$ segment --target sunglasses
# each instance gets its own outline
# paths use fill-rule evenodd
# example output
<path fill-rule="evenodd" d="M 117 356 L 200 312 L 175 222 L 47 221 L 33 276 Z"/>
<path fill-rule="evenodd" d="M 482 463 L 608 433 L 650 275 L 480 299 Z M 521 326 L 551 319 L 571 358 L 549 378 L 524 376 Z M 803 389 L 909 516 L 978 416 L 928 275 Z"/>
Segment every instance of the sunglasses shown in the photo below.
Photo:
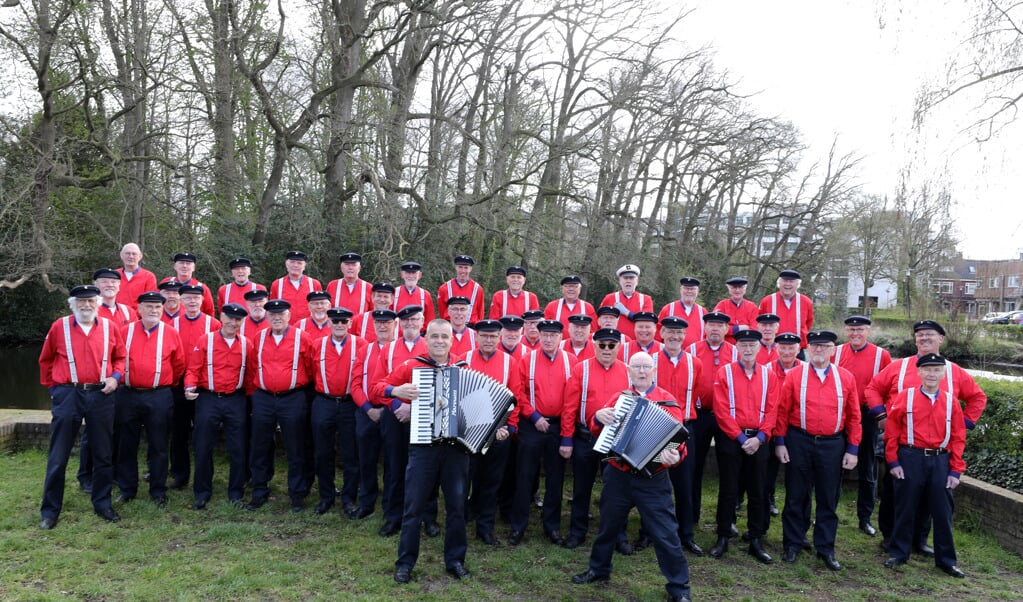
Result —
<path fill-rule="evenodd" d="M 342 318 L 340 319 L 331 319 L 331 322 L 335 324 L 348 324 L 350 320 L 346 318 Z"/>
<path fill-rule="evenodd" d="M 597 342 L 597 347 L 601 349 L 613 349 L 618 346 L 618 342 Z"/>

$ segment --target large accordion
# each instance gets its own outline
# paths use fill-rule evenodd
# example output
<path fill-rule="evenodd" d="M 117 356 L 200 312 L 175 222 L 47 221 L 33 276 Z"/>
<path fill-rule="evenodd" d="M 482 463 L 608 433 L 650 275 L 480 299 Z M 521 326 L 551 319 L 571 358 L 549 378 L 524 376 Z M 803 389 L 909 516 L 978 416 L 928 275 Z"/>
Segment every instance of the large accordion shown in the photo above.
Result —
<path fill-rule="evenodd" d="M 513 393 L 504 385 L 485 374 L 460 366 L 436 368 L 417 368 L 412 371 L 412 382 L 419 391 L 419 396 L 411 402 L 410 435 L 410 444 L 433 444 L 447 441 L 460 443 L 469 453 L 486 452 L 496 431 L 506 423 L 515 405 Z"/>
<path fill-rule="evenodd" d="M 655 402 L 631 393 L 622 392 L 614 406 L 616 423 L 604 427 L 594 444 L 594 451 L 607 454 L 611 457 L 618 457 L 641 475 L 649 477 L 656 472 L 660 465 L 656 459 L 663 450 L 676 449 L 682 445 L 688 437 L 688 429 Z"/>

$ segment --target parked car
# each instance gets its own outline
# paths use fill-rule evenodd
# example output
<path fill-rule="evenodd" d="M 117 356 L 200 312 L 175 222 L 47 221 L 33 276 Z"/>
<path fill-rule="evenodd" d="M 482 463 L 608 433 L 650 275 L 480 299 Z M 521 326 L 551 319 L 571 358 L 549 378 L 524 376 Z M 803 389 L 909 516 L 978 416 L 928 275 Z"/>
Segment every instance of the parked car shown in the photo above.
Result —
<path fill-rule="evenodd" d="M 984 324 L 1003 324 L 1007 323 L 1007 318 L 1010 312 L 989 312 L 982 317 L 980 321 Z"/>
<path fill-rule="evenodd" d="M 989 324 L 1000 324 L 1019 325 L 1023 324 L 1023 310 L 1019 310 L 1017 311 L 1007 312 L 985 322 Z"/>

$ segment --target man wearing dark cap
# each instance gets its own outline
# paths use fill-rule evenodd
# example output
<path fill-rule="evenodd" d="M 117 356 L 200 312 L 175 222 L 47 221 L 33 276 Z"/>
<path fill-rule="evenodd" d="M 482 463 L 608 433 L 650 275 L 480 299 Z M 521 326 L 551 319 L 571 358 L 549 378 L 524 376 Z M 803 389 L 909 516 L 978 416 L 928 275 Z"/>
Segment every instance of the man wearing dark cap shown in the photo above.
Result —
<path fill-rule="evenodd" d="M 630 320 L 633 325 L 634 340 L 624 342 L 619 351 L 619 359 L 627 363 L 633 354 L 643 352 L 654 356 L 662 349 L 662 344 L 656 340 L 658 325 L 658 319 L 654 312 L 643 312 L 635 312 Z"/>
<path fill-rule="evenodd" d="M 759 304 L 759 313 L 768 313 L 777 314 L 780 318 L 779 331 L 799 333 L 805 346 L 807 332 L 812 328 L 814 317 L 813 301 L 807 296 L 798 292 L 802 281 L 800 274 L 793 270 L 782 270 L 777 281 L 778 291 L 764 297 Z"/>
<path fill-rule="evenodd" d="M 165 324 L 173 325 L 175 319 L 180 315 L 181 309 L 181 300 L 179 292 L 181 285 L 175 278 L 158 283 L 158 290 L 165 300 L 162 317 L 161 318 Z"/>
<path fill-rule="evenodd" d="M 477 332 L 470 328 L 468 322 L 471 309 L 471 303 L 469 299 L 461 296 L 452 296 L 447 301 L 448 318 L 451 324 L 453 336 L 451 353 L 456 357 L 461 358 L 472 352 L 477 346 Z"/>
<path fill-rule="evenodd" d="M 594 357 L 594 347 L 590 337 L 592 319 L 588 316 L 584 314 L 575 314 L 568 317 L 569 324 L 568 327 L 569 337 L 561 342 L 559 348 L 569 353 L 574 363 Z"/>
<path fill-rule="evenodd" d="M 268 291 L 264 290 L 256 290 L 245 293 L 244 298 L 245 299 L 244 306 L 247 312 L 247 316 L 243 320 L 241 325 L 240 334 L 246 336 L 251 341 L 263 330 L 269 328 L 265 306 L 269 297 Z"/>
<path fill-rule="evenodd" d="M 73 444 L 84 418 L 89 439 L 92 462 L 92 504 L 97 515 L 113 523 L 121 519 L 111 506 L 113 473 L 112 452 L 115 405 L 112 393 L 116 390 L 124 368 L 125 351 L 119 331 L 109 320 L 97 318 L 100 290 L 92 285 L 72 287 L 68 301 L 72 315 L 58 319 L 51 325 L 39 356 L 40 383 L 49 390 L 52 402 L 52 414 L 49 449 L 41 510 L 40 529 L 51 529 L 56 526 L 63 504 L 66 468 Z"/>
<path fill-rule="evenodd" d="M 422 275 L 422 266 L 416 261 L 406 261 L 400 265 L 400 274 L 403 284 L 397 288 L 392 308 L 395 312 L 399 312 L 407 306 L 412 305 L 418 306 L 423 315 L 423 324 L 430 323 L 436 316 L 433 297 L 431 293 L 418 285 Z"/>
<path fill-rule="evenodd" d="M 204 510 L 212 496 L 214 468 L 213 453 L 221 427 L 229 462 L 227 487 L 228 501 L 237 507 L 242 507 L 247 474 L 246 449 L 248 416 L 246 394 L 246 387 L 250 387 L 257 362 L 252 340 L 240 333 L 248 312 L 240 305 L 231 303 L 223 306 L 220 315 L 221 329 L 204 335 L 190 351 L 184 381 L 184 396 L 196 403 L 194 447 L 195 451 L 195 472 L 193 486 L 193 510 Z"/>
<path fill-rule="evenodd" d="M 735 343 L 734 334 L 739 330 L 753 328 L 756 317 L 760 312 L 755 303 L 744 298 L 747 289 L 748 279 L 741 277 L 732 277 L 725 281 L 729 294 L 728 298 L 722 300 L 717 303 L 713 311 L 723 313 L 730 317 L 730 327 L 724 339 L 731 344 Z"/>
<path fill-rule="evenodd" d="M 708 310 L 697 303 L 700 287 L 699 279 L 687 276 L 680 278 L 680 299 L 663 306 L 658 315 L 659 320 L 669 316 L 682 318 L 690 325 L 686 330 L 686 337 L 683 343 L 683 347 L 687 347 L 693 343 L 704 340 L 703 317 Z M 658 338 L 663 341 L 663 336 Z"/>
<path fill-rule="evenodd" d="M 266 290 L 266 287 L 251 280 L 252 263 L 250 259 L 243 257 L 236 257 L 229 262 L 229 266 L 232 276 L 232 281 L 219 287 L 217 295 L 217 307 L 221 307 L 232 302 L 243 307 L 246 293 L 258 290 Z"/>
<path fill-rule="evenodd" d="M 809 361 L 787 375 L 782 387 L 775 430 L 777 459 L 786 466 L 785 477 L 786 498 L 782 515 L 784 552 L 782 558 L 787 563 L 795 562 L 810 524 L 811 495 L 815 501 L 814 544 L 817 555 L 829 570 L 839 571 L 842 567 L 835 557 L 835 542 L 838 525 L 837 509 L 841 487 L 842 470 L 855 469 L 861 436 L 859 400 L 854 376 L 847 370 L 831 363 L 838 335 L 829 331 L 810 331 L 807 336 Z"/>
<path fill-rule="evenodd" d="M 306 299 L 309 315 L 297 322 L 296 326 L 310 336 L 312 343 L 323 337 L 330 336 L 332 331 L 332 322 L 328 315 L 328 310 L 331 309 L 330 302 L 330 295 L 325 291 L 314 291 L 306 294 Z"/>
<path fill-rule="evenodd" d="M 538 327 L 540 321 L 544 319 L 544 312 L 540 310 L 528 310 L 522 314 L 523 321 L 523 330 L 521 343 L 530 350 L 540 349 L 540 337 Z"/>
<path fill-rule="evenodd" d="M 627 365 L 617 358 L 622 333 L 613 329 L 598 329 L 593 336 L 593 343 L 596 348 L 595 356 L 574 364 L 565 390 L 566 420 L 571 420 L 575 426 L 572 457 L 573 483 L 569 535 L 563 544 L 568 549 L 576 548 L 585 541 L 588 529 L 592 490 L 603 455 L 593 451 L 594 437 L 590 427 L 595 413 L 616 393 L 630 387 Z M 631 548 L 627 548 L 624 536 L 619 540 L 619 552 L 633 553 Z"/>
<path fill-rule="evenodd" d="M 520 316 L 527 311 L 541 309 L 537 297 L 534 293 L 524 290 L 526 279 L 526 269 L 521 266 L 511 266 L 506 269 L 506 277 L 507 289 L 495 292 L 492 298 L 489 313 L 490 319 L 499 319 L 506 315 Z"/>
<path fill-rule="evenodd" d="M 631 264 L 626 264 L 616 270 L 616 276 L 620 290 L 606 295 L 600 305 L 614 307 L 618 309 L 623 319 L 619 326 L 619 330 L 628 337 L 635 337 L 633 329 L 634 315 L 640 312 L 647 312 L 651 313 L 655 310 L 651 296 L 637 292 L 639 278 L 641 271 L 638 266 Z"/>
<path fill-rule="evenodd" d="M 542 462 L 546 481 L 542 518 L 545 536 L 555 544 L 561 546 L 560 521 L 564 473 L 564 460 L 571 456 L 574 424 L 566 420 L 567 414 L 564 391 L 573 363 L 570 355 L 558 348 L 561 340 L 562 322 L 555 320 L 542 320 L 539 325 L 541 348 L 532 352 L 521 364 L 523 382 L 526 389 L 524 398 L 518 400 L 519 424 L 519 442 L 515 499 L 512 504 L 510 544 L 517 545 L 522 542 L 529 519 L 532 485 Z"/>
<path fill-rule="evenodd" d="M 884 419 L 887 409 L 896 396 L 903 391 L 921 385 L 920 377 L 915 368 L 917 359 L 926 354 L 938 354 L 945 335 L 944 327 L 932 320 L 922 320 L 914 324 L 913 329 L 917 355 L 895 360 L 873 378 L 864 391 L 869 415 L 879 420 L 879 429 L 884 430 Z M 987 400 L 986 395 L 969 374 L 954 362 L 946 361 L 944 377 L 941 386 L 943 390 L 952 392 L 953 398 L 963 405 L 963 413 L 966 430 L 972 430 L 982 414 Z M 891 474 L 883 475 L 878 516 L 879 527 L 886 541 L 890 538 L 894 528 L 894 501 L 892 497 Z M 914 549 L 926 556 L 933 555 L 933 550 L 926 543 L 928 527 L 927 512 L 919 512 Z"/>
<path fill-rule="evenodd" d="M 146 292 L 137 298 L 140 319 L 121 328 L 126 351 L 123 386 L 119 388 L 115 414 L 118 447 L 116 477 L 120 492 L 119 501 L 125 502 L 136 498 L 138 487 L 138 451 L 143 425 L 146 431 L 150 497 L 160 508 L 167 505 L 167 485 L 170 436 L 174 403 L 171 387 L 179 383 L 185 371 L 186 351 L 176 331 L 161 321 L 164 299 L 158 292 Z"/>
<path fill-rule="evenodd" d="M 468 255 L 456 255 L 453 260 L 456 273 L 455 277 L 441 285 L 437 293 L 437 306 L 439 317 L 448 320 L 449 318 L 447 306 L 450 299 L 457 296 L 468 299 L 470 308 L 468 322 L 472 323 L 484 319 L 485 315 L 484 308 L 486 301 L 483 287 L 477 282 L 471 279 L 470 275 L 475 263 L 474 259 Z"/>
<path fill-rule="evenodd" d="M 139 246 L 133 242 L 127 242 L 120 251 L 120 256 L 123 267 L 117 269 L 121 277 L 121 282 L 116 302 L 126 304 L 132 309 L 136 308 L 138 296 L 145 292 L 157 290 L 157 280 L 155 274 L 141 266 L 143 254 Z"/>
<path fill-rule="evenodd" d="M 309 312 L 306 297 L 310 292 L 322 290 L 322 286 L 319 281 L 304 274 L 307 264 L 308 257 L 303 251 L 287 251 L 285 261 L 286 275 L 273 281 L 269 288 L 270 299 L 280 299 L 288 302 L 291 321 L 292 325 L 309 316 Z"/>
<path fill-rule="evenodd" d="M 750 536 L 749 554 L 766 565 L 774 560 L 763 548 L 762 538 L 766 535 L 767 510 L 765 484 L 768 448 L 767 444 L 776 425 L 779 388 L 777 380 L 769 368 L 756 364 L 756 355 L 759 349 L 760 333 L 754 330 L 741 330 L 735 334 L 739 360 L 721 366 L 717 371 L 714 393 L 714 414 L 721 432 L 715 441 L 720 479 L 717 509 L 717 543 L 709 550 L 710 557 L 719 558 L 726 553 L 732 526 L 736 520 L 736 501 L 740 479 L 746 484 L 748 497 L 748 528 Z"/>
<path fill-rule="evenodd" d="M 387 282 L 377 282 L 372 285 L 371 306 L 362 313 L 358 313 L 353 317 L 350 332 L 371 343 L 377 340 L 374 322 L 374 310 L 391 310 L 394 301 L 395 287 Z M 397 323 L 396 318 L 393 322 L 394 331 L 387 341 L 393 340 L 398 337 Z"/>
<path fill-rule="evenodd" d="M 527 357 L 531 350 L 521 342 L 523 338 L 522 333 L 525 322 L 520 316 L 514 315 L 508 315 L 500 318 L 499 322 L 502 326 L 499 350 L 520 359 Z"/>
<path fill-rule="evenodd" d="M 609 306 L 596 307 L 597 319 L 597 324 L 596 328 L 601 329 L 611 329 L 618 330 L 618 325 L 620 322 L 620 312 L 617 308 Z M 623 335 L 619 343 L 626 343 L 635 339 Z"/>
<path fill-rule="evenodd" d="M 359 466 L 356 436 L 356 409 L 368 402 L 362 383 L 364 362 L 367 351 L 366 341 L 348 333 L 352 312 L 345 308 L 332 308 L 326 311 L 332 334 L 313 341 L 312 378 L 316 394 L 311 405 L 311 423 L 315 457 L 314 468 L 319 488 L 319 502 L 315 509 L 315 514 L 325 514 L 335 503 L 335 478 L 336 456 L 335 443 L 339 443 L 342 459 L 343 482 L 341 492 L 342 507 L 348 515 L 355 511 L 359 486 Z"/>
<path fill-rule="evenodd" d="M 544 319 L 559 321 L 566 330 L 561 334 L 567 338 L 568 316 L 575 314 L 584 314 L 590 316 L 592 320 L 596 322 L 596 314 L 592 305 L 588 302 L 580 298 L 582 287 L 582 279 L 576 275 L 568 275 L 561 279 L 561 287 L 562 297 L 547 304 L 544 310 Z"/>
<path fill-rule="evenodd" d="M 783 333 L 775 336 L 775 351 L 776 359 L 766 364 L 776 376 L 779 383 L 784 383 L 787 373 L 805 364 L 797 357 L 801 351 L 802 339 L 795 333 Z M 781 514 L 776 502 L 776 486 L 780 469 L 780 463 L 774 449 L 775 441 L 770 441 L 771 451 L 768 456 L 767 466 L 766 491 L 769 514 L 767 520 L 768 526 L 772 517 Z M 804 549 L 811 550 L 813 545 L 804 539 Z M 745 491 L 744 487 L 740 483 L 740 502 Z"/>
<path fill-rule="evenodd" d="M 856 380 L 861 416 L 862 438 L 858 453 L 858 478 L 857 513 L 859 529 L 869 536 L 874 536 L 877 532 L 871 523 L 877 492 L 876 446 L 879 433 L 877 421 L 868 415 L 868 407 L 866 403 L 865 390 L 872 379 L 892 362 L 889 352 L 868 341 L 871 329 L 871 321 L 867 316 L 855 315 L 844 319 L 847 342 L 837 347 L 833 363 L 850 371 Z"/>
<path fill-rule="evenodd" d="M 934 523 L 934 561 L 936 566 L 950 576 L 963 579 L 965 573 L 958 568 L 952 529 L 953 491 L 959 484 L 966 466 L 962 456 L 966 441 L 967 419 L 954 394 L 944 387 L 947 367 L 945 357 L 934 353 L 928 353 L 916 357 L 916 373 L 920 384 L 905 389 L 896 395 L 889 408 L 887 427 L 884 435 L 886 460 L 895 484 L 895 524 L 889 547 L 890 556 L 883 566 L 893 569 L 908 561 L 911 546 L 915 545 L 914 518 L 925 499 Z"/>
<path fill-rule="evenodd" d="M 97 316 L 110 320 L 119 327 L 125 326 L 138 318 L 135 310 L 127 304 L 117 302 L 121 281 L 121 277 L 118 271 L 108 268 L 102 268 L 93 273 L 94 284 L 100 291 L 101 297 Z"/>
<path fill-rule="evenodd" d="M 346 307 L 356 315 L 371 310 L 372 284 L 360 278 L 362 256 L 355 252 L 347 252 L 339 255 L 342 278 L 330 281 L 326 287 L 332 307 Z"/>
<path fill-rule="evenodd" d="M 778 356 L 775 339 L 779 330 L 779 326 L 780 318 L 775 314 L 768 313 L 758 315 L 756 319 L 756 329 L 761 333 L 762 337 L 760 343 L 761 347 L 758 353 L 757 359 L 757 363 L 767 365 L 776 360 Z"/>
<path fill-rule="evenodd" d="M 276 430 L 280 428 L 288 460 L 288 492 L 291 510 L 298 513 L 304 509 L 304 500 L 309 492 L 304 489 L 305 476 L 303 467 L 305 447 L 306 402 L 303 388 L 311 381 L 308 372 L 313 351 L 309 338 L 298 328 L 290 327 L 290 303 L 281 299 L 273 299 L 266 304 L 271 328 L 261 332 L 254 340 L 254 390 L 252 394 L 252 418 L 251 463 L 253 490 L 248 509 L 255 510 L 269 502 L 269 483 L 274 471 L 274 438 Z"/>
<path fill-rule="evenodd" d="M 488 451 L 470 456 L 469 487 L 467 505 L 468 516 L 475 517 L 477 539 L 488 545 L 500 545 L 494 533 L 498 503 L 498 493 L 503 481 L 510 448 L 510 437 L 517 430 L 519 414 L 513 409 L 506 425 L 498 430 Z M 487 375 L 510 389 L 517 399 L 525 396 L 521 378 L 519 360 L 511 354 L 498 351 L 503 327 L 502 322 L 487 319 L 473 324 L 477 336 L 478 346 L 465 357 L 466 366 Z"/>
<path fill-rule="evenodd" d="M 175 275 L 162 279 L 161 283 L 172 280 L 178 281 L 182 286 L 189 285 L 200 286 L 203 290 L 203 297 L 200 309 L 204 314 L 213 315 L 215 312 L 215 307 L 211 289 L 201 282 L 194 278 L 194 273 L 196 261 L 196 256 L 190 252 L 178 252 L 172 258 Z"/>

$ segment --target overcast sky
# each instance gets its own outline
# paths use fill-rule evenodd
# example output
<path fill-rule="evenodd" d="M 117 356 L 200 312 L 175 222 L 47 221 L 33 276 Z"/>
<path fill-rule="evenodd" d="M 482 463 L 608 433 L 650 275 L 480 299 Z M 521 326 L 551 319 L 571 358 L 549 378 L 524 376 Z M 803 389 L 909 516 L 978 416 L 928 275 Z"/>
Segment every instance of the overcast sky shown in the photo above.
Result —
<path fill-rule="evenodd" d="M 713 45 L 717 64 L 739 79 L 744 90 L 760 92 L 750 101 L 764 113 L 789 119 L 802 131 L 818 157 L 824 156 L 837 134 L 840 152 L 853 152 L 864 157 L 859 174 L 864 192 L 893 196 L 900 168 L 912 162 L 914 174 L 947 180 L 957 202 L 956 217 L 963 255 L 973 259 L 1015 258 L 1023 246 L 1023 209 L 1015 192 L 1023 186 L 1022 171 L 1023 123 L 1008 129 L 996 141 L 977 146 L 957 134 L 971 115 L 969 102 L 952 103 L 928 121 L 923 132 L 913 133 L 910 128 L 915 94 L 927 81 L 939 77 L 948 58 L 960 51 L 970 23 L 965 3 L 912 0 L 881 2 L 834 0 L 786 0 L 774 3 L 761 0 L 689 0 L 694 12 L 683 21 L 682 32 L 690 46 Z"/>

